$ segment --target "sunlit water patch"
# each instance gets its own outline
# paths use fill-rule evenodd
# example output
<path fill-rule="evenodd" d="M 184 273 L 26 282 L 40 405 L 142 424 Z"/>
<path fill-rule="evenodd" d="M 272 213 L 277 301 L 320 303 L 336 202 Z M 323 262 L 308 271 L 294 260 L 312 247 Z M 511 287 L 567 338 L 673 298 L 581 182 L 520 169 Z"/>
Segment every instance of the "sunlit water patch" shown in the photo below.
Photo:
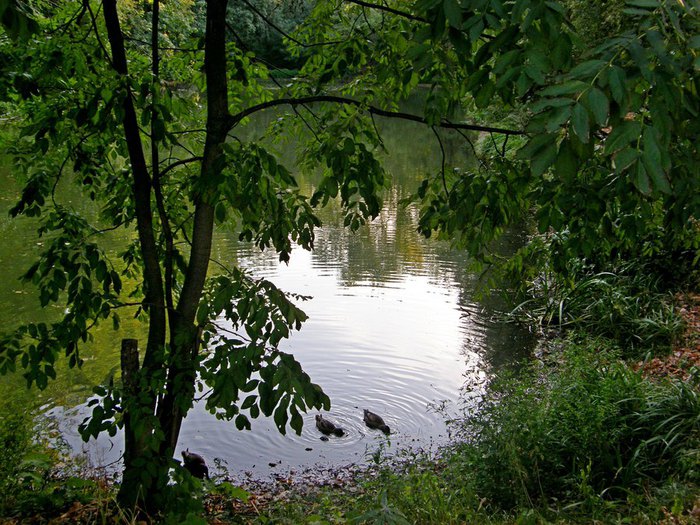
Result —
<path fill-rule="evenodd" d="M 281 348 L 292 353 L 315 382 L 319 383 L 332 400 L 332 409 L 325 415 L 345 430 L 345 436 L 322 441 L 314 423 L 315 412 L 305 414 L 303 433 L 281 435 L 270 418 L 252 420 L 252 431 L 238 431 L 232 422 L 217 420 L 198 403 L 183 422 L 179 448 L 198 452 L 213 464 L 218 461 L 235 473 L 250 473 L 258 477 L 325 464 L 340 465 L 365 462 L 381 448 L 383 454 L 393 454 L 398 448 L 429 449 L 448 442 L 446 419 L 460 410 L 465 385 L 470 392 L 478 390 L 489 373 L 493 356 L 505 352 L 513 356 L 513 344 L 523 346 L 511 327 L 492 322 L 487 309 L 465 301 L 464 284 L 466 261 L 452 253 L 450 257 L 434 254 L 415 265 L 405 260 L 400 272 L 370 274 L 357 268 L 351 273 L 348 258 L 338 260 L 295 249 L 289 265 L 276 263 L 270 256 L 239 247 L 228 251 L 227 257 L 248 268 L 255 276 L 270 279 L 283 290 L 313 297 L 300 304 L 310 318 Z M 77 450 L 87 451 L 97 464 L 117 464 L 122 446 L 120 437 L 103 437 L 84 446 L 76 431 L 77 424 L 88 412 L 84 404 L 58 416 L 68 442 Z M 392 431 L 389 437 L 364 425 L 361 415 L 365 407 L 383 416 Z"/>
<path fill-rule="evenodd" d="M 444 421 L 465 408 L 471 410 L 489 376 L 528 352 L 528 335 L 492 318 L 499 306 L 494 298 L 476 303 L 477 276 L 469 271 L 469 261 L 463 252 L 451 250 L 447 244 L 423 238 L 416 232 L 418 209 L 400 205 L 424 174 L 440 168 L 440 154 L 431 131 L 409 123 L 386 136 L 387 164 L 395 183 L 386 193 L 383 211 L 377 219 L 354 234 L 342 227 L 342 214 L 333 203 L 321 213 L 324 227 L 318 230 L 313 253 L 295 248 L 289 266 L 278 262 L 275 253 L 263 253 L 237 241 L 235 232 L 217 231 L 212 257 L 222 265 L 246 267 L 254 277 L 271 279 L 282 290 L 313 297 L 299 305 L 310 317 L 301 330 L 280 345 L 283 351 L 291 352 L 315 382 L 331 397 L 332 407 L 326 416 L 344 428 L 347 435 L 323 441 L 314 424 L 315 413 L 305 414 L 302 435 L 280 435 L 271 419 L 252 420 L 252 431 L 238 431 L 232 422 L 220 421 L 206 411 L 201 400 L 184 420 L 177 453 L 185 447 L 204 456 L 212 467 L 218 461 L 237 474 L 249 472 L 258 477 L 316 466 L 362 463 L 379 450 L 390 455 L 402 447 L 421 448 L 435 447 L 448 441 L 449 428 Z M 119 374 L 119 338 L 132 336 L 144 340 L 143 327 L 124 321 L 122 332 L 115 336 L 110 327 L 99 326 L 93 344 L 84 348 L 85 365 L 81 370 L 62 373 L 37 400 L 47 416 L 55 418 L 67 443 L 77 452 L 85 452 L 92 464 L 118 468 L 123 445 L 121 436 L 103 436 L 84 445 L 78 435 L 77 426 L 89 413 L 86 401 L 93 386 Z M 9 237 L 0 252 L 7 277 L 0 285 L 0 305 L 6 314 L 0 325 L 4 329 L 26 321 L 45 318 L 53 314 L 37 307 L 32 287 L 19 284 L 16 277 L 26 270 L 42 248 L 36 242 L 31 221 L 9 222 L 0 218 L 0 232 Z M 362 424 L 362 410 L 367 408 L 383 416 L 392 431 L 389 437 Z M 469 162 L 460 137 L 444 138 L 456 164 Z M 105 238 L 105 250 L 113 254 L 119 251 L 133 231 Z M 17 194 L 18 186 L 0 166 L 1 183 L 8 194 Z M 83 201 L 60 187 L 64 202 L 79 207 Z M 0 387 L 15 390 L 23 379 L 1 378 Z M 0 199 L 1 211 L 9 209 L 13 198 Z M 300 186 L 312 185 L 300 175 Z M 401 141 L 407 136 L 413 137 L 408 145 Z"/>

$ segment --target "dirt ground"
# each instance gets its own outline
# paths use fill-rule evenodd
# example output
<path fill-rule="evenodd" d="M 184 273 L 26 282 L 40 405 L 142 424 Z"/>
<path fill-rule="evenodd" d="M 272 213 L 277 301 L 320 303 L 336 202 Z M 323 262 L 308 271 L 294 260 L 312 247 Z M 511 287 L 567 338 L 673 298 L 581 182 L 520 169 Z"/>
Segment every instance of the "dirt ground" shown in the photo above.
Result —
<path fill-rule="evenodd" d="M 668 378 L 673 377 L 685 380 L 689 378 L 693 367 L 696 372 L 700 371 L 700 294 L 685 294 L 677 296 L 677 303 L 680 314 L 685 322 L 685 329 L 683 335 L 674 344 L 670 354 L 662 357 L 656 357 L 648 361 L 637 363 L 636 369 L 641 369 L 646 376 L 653 378 Z"/>

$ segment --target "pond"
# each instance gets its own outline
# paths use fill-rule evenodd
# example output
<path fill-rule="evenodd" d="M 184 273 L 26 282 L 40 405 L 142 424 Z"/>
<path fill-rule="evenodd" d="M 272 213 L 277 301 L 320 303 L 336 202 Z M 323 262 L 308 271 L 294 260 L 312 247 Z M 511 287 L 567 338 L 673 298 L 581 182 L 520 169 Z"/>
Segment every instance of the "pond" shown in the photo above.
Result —
<path fill-rule="evenodd" d="M 234 473 L 246 473 L 258 477 L 324 465 L 336 466 L 366 462 L 378 449 L 389 455 L 403 448 L 431 449 L 449 441 L 448 418 L 457 413 L 482 389 L 489 377 L 528 354 L 532 341 L 526 332 L 494 319 L 500 305 L 496 294 L 477 303 L 478 276 L 470 272 L 468 255 L 434 239 L 426 239 L 417 233 L 417 208 L 400 204 L 415 189 L 422 175 L 441 169 L 440 148 L 431 131 L 411 122 L 380 121 L 387 149 L 384 162 L 393 179 L 380 217 L 354 234 L 343 228 L 339 209 L 331 205 L 322 214 L 324 225 L 318 232 L 314 253 L 295 248 L 289 264 L 278 263 L 276 255 L 239 242 L 234 231 L 217 231 L 213 259 L 246 267 L 254 276 L 268 278 L 283 290 L 312 297 L 299 305 L 310 317 L 301 330 L 280 345 L 293 354 L 312 378 L 331 397 L 332 407 L 327 417 L 343 427 L 347 434 L 324 441 L 314 425 L 314 413 L 305 414 L 303 434 L 280 435 L 271 419 L 252 420 L 252 431 L 237 431 L 233 423 L 215 419 L 199 402 L 183 422 L 178 451 L 187 448 L 204 456 L 210 464 L 219 463 Z M 115 334 L 108 325 L 99 329 L 81 370 L 60 370 L 58 379 L 43 393 L 33 392 L 26 399 L 56 421 L 65 440 L 76 453 L 85 452 L 93 464 L 117 466 L 122 447 L 120 435 L 82 444 L 76 426 L 89 413 L 85 405 L 93 386 L 118 371 L 120 337 L 143 336 L 136 325 L 126 325 L 126 333 Z M 9 220 L 6 213 L 19 192 L 7 161 L 0 165 L 0 233 L 6 241 L 0 245 L 0 262 L 6 277 L 0 284 L 1 330 L 8 329 L 23 321 L 51 315 L 40 309 L 31 289 L 17 280 L 41 248 L 41 240 L 35 237 L 30 219 Z M 469 148 L 458 135 L 444 134 L 443 143 L 451 163 L 464 166 L 470 162 Z M 365 408 L 382 415 L 393 431 L 389 437 L 363 426 L 362 413 Z M 24 389 L 22 377 L 0 377 L 0 395 Z M 62 189 L 64 202 L 89 209 L 69 187 Z M 515 233 L 503 241 L 506 251 L 520 242 Z M 108 239 L 114 253 L 125 240 L 114 235 Z"/>

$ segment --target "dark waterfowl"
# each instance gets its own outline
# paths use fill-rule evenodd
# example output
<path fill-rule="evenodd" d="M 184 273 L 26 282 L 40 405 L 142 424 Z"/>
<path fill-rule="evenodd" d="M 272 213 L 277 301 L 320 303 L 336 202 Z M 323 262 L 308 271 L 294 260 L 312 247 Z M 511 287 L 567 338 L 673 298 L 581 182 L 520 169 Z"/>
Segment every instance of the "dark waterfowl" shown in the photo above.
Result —
<path fill-rule="evenodd" d="M 364 408 L 364 415 L 363 419 L 365 424 L 372 429 L 378 429 L 386 434 L 390 434 L 390 429 L 385 423 L 383 419 L 378 415 Z"/>
<path fill-rule="evenodd" d="M 331 433 L 337 436 L 343 436 L 345 432 L 339 427 L 329 420 L 324 418 L 320 413 L 315 416 L 316 426 L 322 433 L 326 435 Z"/>
<path fill-rule="evenodd" d="M 189 471 L 191 475 L 200 479 L 209 479 L 209 470 L 203 457 L 195 453 L 191 453 L 188 449 L 182 452 L 183 462 L 185 468 Z"/>

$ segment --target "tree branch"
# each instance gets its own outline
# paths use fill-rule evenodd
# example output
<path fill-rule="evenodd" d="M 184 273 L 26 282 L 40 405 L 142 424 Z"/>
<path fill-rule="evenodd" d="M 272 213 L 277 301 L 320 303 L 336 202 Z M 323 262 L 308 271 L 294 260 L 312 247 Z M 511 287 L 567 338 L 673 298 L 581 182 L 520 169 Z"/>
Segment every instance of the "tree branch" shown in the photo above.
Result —
<path fill-rule="evenodd" d="M 362 6 L 387 12 L 407 19 L 424 23 L 429 23 L 429 20 L 419 16 L 403 11 L 398 10 L 390 7 L 378 4 L 367 2 L 360 0 L 345 0 L 346 2 Z"/>
<path fill-rule="evenodd" d="M 160 171 L 160 176 L 161 178 L 167 173 L 177 167 L 183 165 L 194 162 L 198 162 L 202 161 L 202 157 L 195 157 L 184 159 L 178 160 L 170 164 L 161 170 Z"/>
<path fill-rule="evenodd" d="M 444 191 L 449 201 L 450 192 L 447 186 L 445 172 L 446 158 L 446 154 L 442 140 L 435 126 L 431 126 L 431 130 L 432 130 L 438 142 L 440 148 L 441 154 L 441 175 Z"/>
<path fill-rule="evenodd" d="M 428 120 L 420 116 L 408 113 L 386 110 L 349 98 L 331 95 L 315 95 L 306 97 L 277 99 L 252 106 L 234 115 L 230 116 L 228 122 L 229 128 L 233 128 L 244 118 L 260 111 L 283 105 L 295 106 L 321 102 L 327 102 L 358 107 L 362 108 L 371 114 L 391 118 L 397 118 L 429 125 Z M 457 123 L 444 119 L 439 123 L 433 125 L 442 128 L 467 130 L 494 133 L 505 135 L 524 135 L 525 131 L 463 123 Z"/>
<path fill-rule="evenodd" d="M 340 43 L 340 41 L 324 42 L 308 44 L 302 42 L 283 30 L 262 13 L 253 5 L 247 0 L 243 0 L 243 2 L 247 7 L 267 24 L 280 34 L 291 41 L 302 47 L 307 48 L 328 45 L 332 45 Z"/>
<path fill-rule="evenodd" d="M 158 259 L 158 251 L 153 226 L 151 203 L 151 193 L 152 185 L 143 151 L 136 112 L 128 83 L 124 82 L 126 91 L 122 102 L 124 113 L 122 120 L 133 177 L 132 187 L 140 248 L 144 264 L 144 279 L 147 302 L 158 306 L 151 309 L 147 348 L 143 364 L 144 368 L 150 373 L 159 368 L 165 341 L 166 324 L 164 308 L 163 280 Z M 108 39 L 112 52 L 112 66 L 124 81 L 128 77 L 128 63 L 117 8 L 117 0 L 103 0 L 103 10 Z"/>

